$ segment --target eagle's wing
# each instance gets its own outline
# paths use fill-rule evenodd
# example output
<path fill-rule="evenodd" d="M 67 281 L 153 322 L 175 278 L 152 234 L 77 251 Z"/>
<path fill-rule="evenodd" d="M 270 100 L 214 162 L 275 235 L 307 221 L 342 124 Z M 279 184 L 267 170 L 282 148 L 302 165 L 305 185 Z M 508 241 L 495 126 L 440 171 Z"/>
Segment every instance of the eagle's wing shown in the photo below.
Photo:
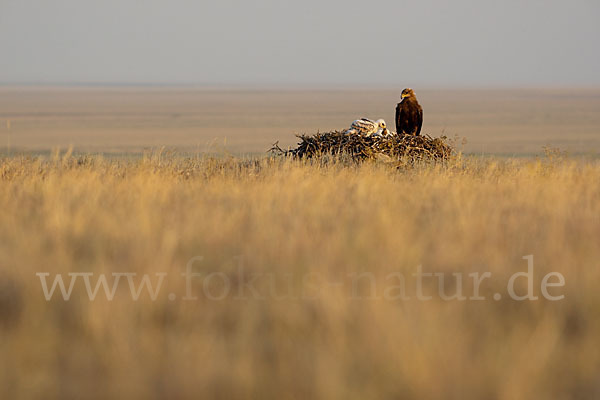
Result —
<path fill-rule="evenodd" d="M 377 127 L 377 126 L 374 121 L 368 120 L 370 119 L 362 118 L 364 119 L 357 120 L 352 123 L 351 128 L 355 130 L 360 134 L 368 135 L 375 132 Z"/>
<path fill-rule="evenodd" d="M 401 113 L 402 115 L 401 105 L 402 104 L 398 103 L 396 109 L 395 117 L 396 131 L 400 133 L 401 131 Z"/>
<path fill-rule="evenodd" d="M 423 120 L 423 109 L 420 107 L 419 107 L 417 119 L 416 124 L 417 122 L 416 136 L 419 136 L 421 131 Z"/>

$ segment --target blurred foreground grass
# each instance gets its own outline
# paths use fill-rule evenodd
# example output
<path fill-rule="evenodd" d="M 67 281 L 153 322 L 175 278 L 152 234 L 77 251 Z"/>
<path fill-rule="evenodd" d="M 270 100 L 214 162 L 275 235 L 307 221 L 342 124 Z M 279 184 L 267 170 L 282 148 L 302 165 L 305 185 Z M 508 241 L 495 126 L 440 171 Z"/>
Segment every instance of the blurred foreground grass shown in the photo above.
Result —
<path fill-rule="evenodd" d="M 331 160 L 309 163 L 288 160 L 187 158 L 157 153 L 135 160 L 111 160 L 96 156 L 13 157 L 0 160 L 0 398 L 141 398 L 506 399 L 588 399 L 600 397 L 600 264 L 600 162 L 553 157 L 532 160 L 498 159 L 460 159 L 448 164 L 426 164 L 400 170 L 386 163 L 367 163 L 359 166 Z M 46 302 L 38 275 L 47 271 L 50 284 L 56 275 L 78 272 L 92 273 L 93 286 L 99 274 L 126 273 L 148 274 L 156 289 L 157 273 L 166 274 L 154 302 L 144 290 L 135 302 L 123 277 L 111 302 L 102 291 L 90 302 L 80 277 L 68 302 L 56 294 Z M 444 301 L 438 294 L 437 279 L 424 279 L 424 290 L 432 300 L 417 300 L 413 275 L 420 265 L 423 271 L 445 273 L 444 293 L 460 290 L 452 273 L 463 273 L 462 289 L 468 298 L 474 292 L 467 273 L 490 272 L 493 276 L 481 284 L 482 300 Z M 506 296 L 507 281 L 513 273 L 527 270 L 526 255 L 534 255 L 534 292 L 538 301 L 515 301 Z M 553 288 L 552 293 L 566 298 L 549 302 L 540 295 L 540 281 L 548 272 L 561 272 L 566 286 Z M 193 271 L 202 275 L 187 281 L 181 274 L 194 256 Z M 398 295 L 399 275 L 404 276 L 405 297 Z M 519 293 L 526 291 L 526 284 L 520 279 Z"/>

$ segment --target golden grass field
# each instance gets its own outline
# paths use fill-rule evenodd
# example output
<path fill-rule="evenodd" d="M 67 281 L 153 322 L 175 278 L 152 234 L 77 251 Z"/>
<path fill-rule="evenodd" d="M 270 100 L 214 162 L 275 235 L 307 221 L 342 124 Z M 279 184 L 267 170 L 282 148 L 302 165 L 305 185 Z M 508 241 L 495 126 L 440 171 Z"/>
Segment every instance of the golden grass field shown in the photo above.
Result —
<path fill-rule="evenodd" d="M 140 157 L 78 156 L 61 153 L 37 158 L 25 155 L 2 158 L 0 168 L 0 398 L 65 398 L 368 399 L 591 399 L 600 397 L 600 290 L 600 162 L 596 159 L 569 158 L 555 152 L 532 159 L 461 157 L 445 164 L 423 164 L 397 169 L 390 163 L 369 162 L 358 166 L 343 160 L 304 162 L 268 158 L 190 157 L 155 151 Z M 158 283 L 157 273 L 167 274 L 154 302 L 144 290 L 135 302 L 123 277 L 112 302 L 102 292 L 91 302 L 80 277 L 68 302 L 56 295 L 46 302 L 38 273 L 66 274 L 76 272 L 97 274 L 125 273 L 150 274 L 151 282 Z M 489 272 L 493 275 L 480 285 L 482 300 L 443 300 L 434 278 L 425 278 L 422 290 L 433 298 L 418 300 L 413 275 L 421 265 L 422 271 L 444 273 L 443 294 L 458 292 L 453 273 L 463 273 L 462 290 L 469 298 L 474 288 L 467 274 Z M 513 300 L 507 294 L 507 282 L 513 273 L 527 271 L 527 255 L 534 255 L 533 290 L 539 300 Z M 551 295 L 566 297 L 554 302 L 541 296 L 540 281 L 551 271 L 563 274 L 565 286 L 550 288 Z M 201 275 L 188 281 L 182 276 L 190 259 L 201 256 L 191 267 Z M 528 285 L 519 279 L 516 291 L 524 294 Z M 197 299 L 186 300 L 189 288 Z"/>

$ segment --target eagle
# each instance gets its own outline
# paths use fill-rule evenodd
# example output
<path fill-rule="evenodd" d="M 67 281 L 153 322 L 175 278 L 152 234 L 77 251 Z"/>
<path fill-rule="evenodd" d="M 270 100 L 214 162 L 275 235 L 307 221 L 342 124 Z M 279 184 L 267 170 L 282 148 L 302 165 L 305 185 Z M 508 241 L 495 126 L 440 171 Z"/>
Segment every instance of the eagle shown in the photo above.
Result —
<path fill-rule="evenodd" d="M 387 128 L 382 128 L 384 129 L 380 129 L 375 133 L 370 136 L 374 137 L 390 137 L 396 135 L 396 132 L 388 130 Z"/>
<path fill-rule="evenodd" d="M 350 128 L 344 133 L 349 134 L 358 134 L 366 136 L 376 135 L 388 132 L 385 121 L 382 119 L 375 121 L 365 118 L 360 118 L 362 119 L 356 120 L 352 123 Z"/>
<path fill-rule="evenodd" d="M 423 119 L 423 111 L 416 98 L 414 91 L 409 88 L 405 88 L 401 94 L 402 101 L 397 104 L 395 118 L 397 134 L 405 134 L 419 136 L 421 130 Z"/>

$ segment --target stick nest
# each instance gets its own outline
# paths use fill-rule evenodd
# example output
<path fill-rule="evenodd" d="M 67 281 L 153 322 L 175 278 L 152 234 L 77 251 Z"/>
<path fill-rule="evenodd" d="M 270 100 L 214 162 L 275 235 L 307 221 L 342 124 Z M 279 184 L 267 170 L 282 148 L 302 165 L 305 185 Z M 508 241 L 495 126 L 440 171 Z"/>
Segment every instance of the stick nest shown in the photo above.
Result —
<path fill-rule="evenodd" d="M 347 154 L 356 161 L 363 161 L 369 159 L 387 159 L 391 161 L 399 161 L 403 160 L 414 161 L 422 160 L 435 161 L 441 161 L 449 159 L 455 152 L 446 135 L 435 139 L 428 135 L 417 136 L 407 135 L 397 135 L 382 137 L 368 137 L 354 134 L 350 135 L 340 131 L 325 132 L 312 135 L 296 135 L 300 140 L 296 148 L 285 150 L 279 147 L 278 143 L 274 144 L 270 151 L 276 154 L 291 156 L 295 158 L 311 158 L 326 155 L 338 155 Z"/>

